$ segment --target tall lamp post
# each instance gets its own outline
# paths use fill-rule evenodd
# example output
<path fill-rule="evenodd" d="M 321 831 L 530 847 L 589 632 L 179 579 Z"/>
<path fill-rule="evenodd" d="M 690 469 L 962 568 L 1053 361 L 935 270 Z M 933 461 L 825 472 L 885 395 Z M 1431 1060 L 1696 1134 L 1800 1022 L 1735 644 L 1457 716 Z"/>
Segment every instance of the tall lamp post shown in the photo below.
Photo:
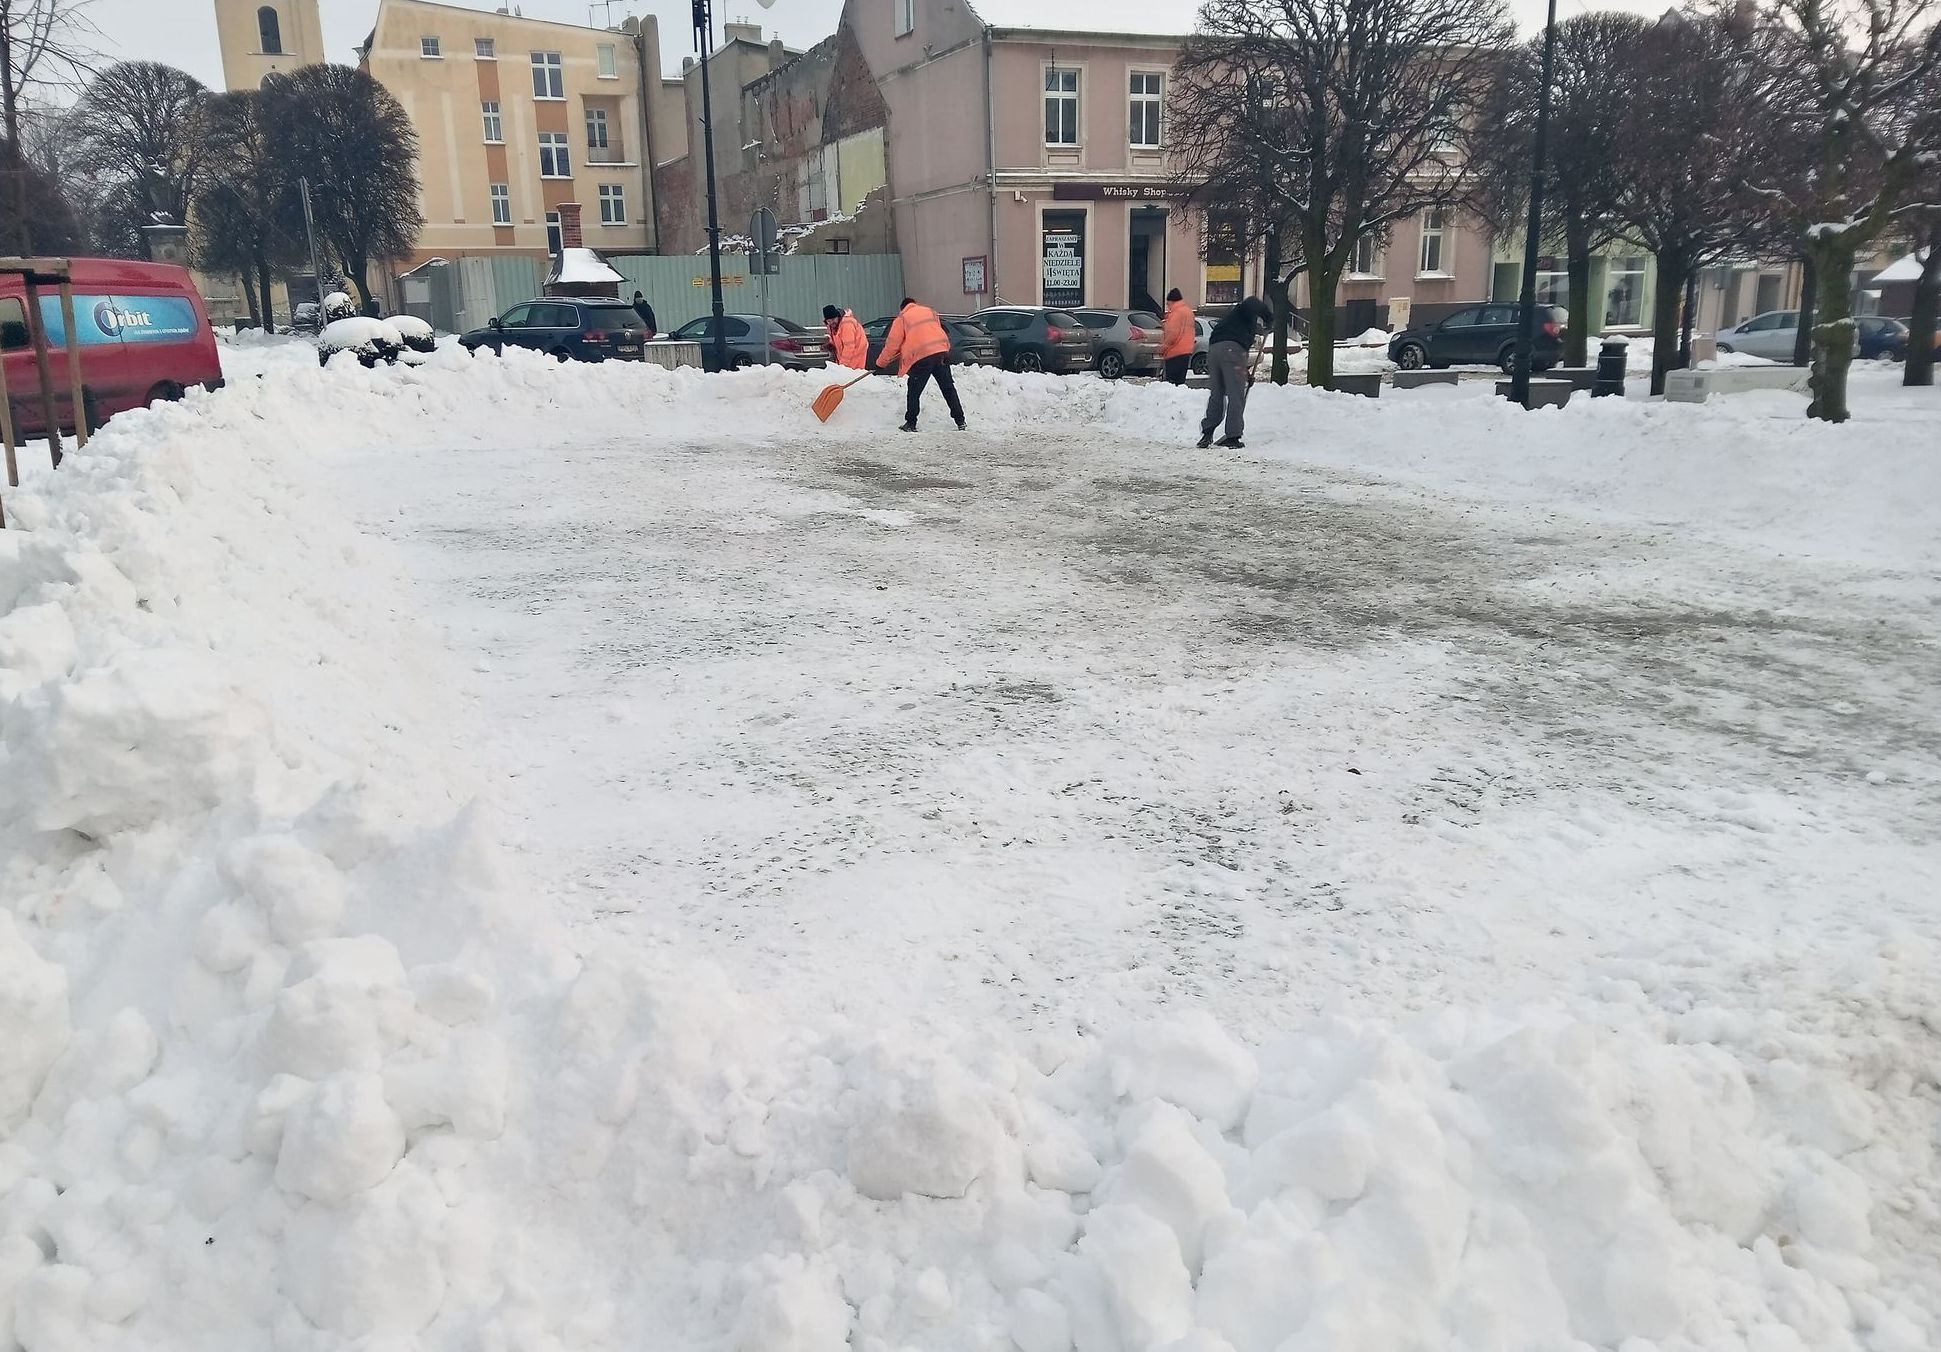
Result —
<path fill-rule="evenodd" d="M 726 370 L 727 361 L 713 126 L 710 72 L 709 68 L 713 45 L 712 0 L 692 0 L 692 14 L 697 54 L 700 62 L 703 101 L 702 122 L 703 126 L 712 311 L 713 321 L 711 336 L 714 369 Z"/>
<path fill-rule="evenodd" d="M 1522 405 L 1528 405 L 1536 320 L 1536 285 L 1547 152 L 1547 121 L 1553 74 L 1556 31 L 1556 0 L 1549 0 L 1541 64 L 1541 79 L 1528 208 L 1518 328 L 1511 378 L 1510 399 Z"/>

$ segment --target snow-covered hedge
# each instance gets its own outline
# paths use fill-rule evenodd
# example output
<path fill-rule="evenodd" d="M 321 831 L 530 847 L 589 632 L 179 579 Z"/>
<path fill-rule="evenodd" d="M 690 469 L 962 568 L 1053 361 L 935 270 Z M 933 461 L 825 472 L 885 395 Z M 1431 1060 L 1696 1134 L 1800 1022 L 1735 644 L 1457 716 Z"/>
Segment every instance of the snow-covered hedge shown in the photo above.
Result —
<path fill-rule="evenodd" d="M 392 321 L 372 317 L 355 316 L 331 321 L 319 334 L 318 345 L 320 363 L 327 364 L 332 357 L 344 352 L 354 353 L 361 364 L 369 368 L 381 361 L 393 361 L 407 344 L 405 338 Z"/>

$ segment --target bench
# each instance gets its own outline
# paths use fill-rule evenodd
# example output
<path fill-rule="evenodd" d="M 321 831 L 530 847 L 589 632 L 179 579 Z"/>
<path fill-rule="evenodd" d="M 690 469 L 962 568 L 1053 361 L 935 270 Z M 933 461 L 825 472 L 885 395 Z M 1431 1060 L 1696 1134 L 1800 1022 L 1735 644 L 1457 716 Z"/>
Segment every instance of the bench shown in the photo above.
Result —
<path fill-rule="evenodd" d="M 1551 407 L 1561 408 L 1567 405 L 1575 387 L 1569 380 L 1534 378 L 1529 381 L 1529 395 L 1524 407 L 1531 409 Z M 1513 381 L 1506 379 L 1497 381 L 1495 387 L 1498 397 L 1509 398 Z"/>
<path fill-rule="evenodd" d="M 1671 371 L 1666 374 L 1665 399 L 1670 402 L 1703 403 L 1711 394 L 1734 394 L 1757 390 L 1806 391 L 1811 369 L 1786 365 L 1772 365 Z"/>
<path fill-rule="evenodd" d="M 1396 370 L 1392 376 L 1392 384 L 1397 390 L 1439 385 L 1453 386 L 1459 384 L 1459 373 L 1452 370 L 1415 369 L 1417 370 Z"/>
<path fill-rule="evenodd" d="M 672 370 L 682 367 L 700 368 L 704 365 L 699 342 L 662 339 L 656 339 L 643 344 L 643 360 Z"/>
<path fill-rule="evenodd" d="M 1381 373 L 1337 373 L 1332 379 L 1329 386 L 1332 391 L 1364 397 L 1379 398 L 1382 381 Z"/>

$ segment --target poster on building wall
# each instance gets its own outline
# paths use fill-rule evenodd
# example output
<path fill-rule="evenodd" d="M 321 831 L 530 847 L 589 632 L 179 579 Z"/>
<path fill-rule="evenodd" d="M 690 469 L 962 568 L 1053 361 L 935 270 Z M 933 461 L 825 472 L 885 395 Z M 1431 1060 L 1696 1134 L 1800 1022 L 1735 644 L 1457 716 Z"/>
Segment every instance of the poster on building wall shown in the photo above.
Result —
<path fill-rule="evenodd" d="M 1049 213 L 1045 214 L 1042 240 L 1041 275 L 1044 305 L 1064 307 L 1082 305 L 1085 301 L 1084 272 L 1084 213 Z"/>
<path fill-rule="evenodd" d="M 988 289 L 988 258 L 984 256 L 962 258 L 962 288 L 965 295 L 984 295 Z"/>

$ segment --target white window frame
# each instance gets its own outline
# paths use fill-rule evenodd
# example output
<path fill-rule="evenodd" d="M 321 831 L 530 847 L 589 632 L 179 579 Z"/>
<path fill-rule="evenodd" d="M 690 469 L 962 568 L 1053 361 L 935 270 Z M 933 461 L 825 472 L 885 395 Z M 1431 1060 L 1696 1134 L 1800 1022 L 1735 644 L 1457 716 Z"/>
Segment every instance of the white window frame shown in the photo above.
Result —
<path fill-rule="evenodd" d="M 501 103 L 497 100 L 480 100 L 483 139 L 485 144 L 504 144 L 504 122 Z"/>
<path fill-rule="evenodd" d="M 893 0 L 894 6 L 895 37 L 904 37 L 912 34 L 915 26 L 916 0 Z"/>
<path fill-rule="evenodd" d="M 496 52 L 495 39 L 488 37 L 474 37 L 475 60 L 486 61 L 496 61 Z"/>
<path fill-rule="evenodd" d="M 606 226 L 623 226 L 627 225 L 625 184 L 599 184 L 598 191 L 601 225 Z"/>
<path fill-rule="evenodd" d="M 562 53 L 555 51 L 535 51 L 530 53 L 535 101 L 565 101 Z"/>
<path fill-rule="evenodd" d="M 587 106 L 584 111 L 584 121 L 586 132 L 586 143 L 589 150 L 605 150 L 610 148 L 610 121 L 607 108 L 594 106 Z M 594 134 L 596 126 L 599 134 L 596 141 Z"/>
<path fill-rule="evenodd" d="M 571 138 L 567 133 L 541 132 L 538 136 L 540 175 L 542 179 L 566 180 L 572 178 L 570 151 Z"/>
<path fill-rule="evenodd" d="M 600 43 L 596 47 L 597 76 L 603 80 L 615 80 L 619 78 L 617 64 L 617 46 L 611 43 Z"/>
<path fill-rule="evenodd" d="M 1156 151 L 1163 148 L 1165 128 L 1164 101 L 1165 72 L 1154 69 L 1133 69 L 1128 72 L 1128 144 L 1130 149 L 1137 151 Z M 1135 129 L 1139 111 L 1150 106 L 1155 135 L 1150 142 L 1135 140 Z M 1148 94 L 1134 91 L 1134 82 L 1149 79 L 1157 82 L 1155 92 Z"/>
<path fill-rule="evenodd" d="M 1604 324 L 1611 327 L 1634 327 L 1642 324 L 1649 312 L 1644 303 L 1647 297 L 1645 283 L 1648 276 L 1648 258 L 1642 254 L 1610 255 L 1606 266 L 1604 303 L 1598 310 L 1604 317 Z M 1637 277 L 1637 316 L 1629 321 L 1611 318 L 1612 294 L 1617 288 L 1621 278 Z M 1633 262 L 1635 267 L 1618 267 L 1618 263 Z"/>
<path fill-rule="evenodd" d="M 1366 231 L 1357 238 L 1353 255 L 1350 260 L 1349 279 L 1383 279 L 1384 253 L 1379 233 L 1374 231 Z"/>
<path fill-rule="evenodd" d="M 1082 106 L 1083 72 L 1081 67 L 1074 65 L 1053 65 L 1048 63 L 1043 66 L 1043 100 L 1041 109 L 1045 135 L 1044 145 L 1048 149 L 1067 150 L 1083 146 Z M 1072 140 L 1051 140 L 1050 111 L 1055 98 L 1061 105 L 1070 104 Z M 1054 76 L 1071 76 L 1071 87 L 1054 89 L 1051 82 Z"/>
<path fill-rule="evenodd" d="M 421 35 L 421 48 L 420 53 L 421 59 L 434 60 L 442 59 L 442 45 L 440 37 L 435 35 Z"/>
<path fill-rule="evenodd" d="M 491 183 L 489 187 L 490 214 L 493 226 L 512 226 L 512 218 L 508 183 Z"/>
<path fill-rule="evenodd" d="M 1420 236 L 1418 244 L 1418 263 L 1417 276 L 1423 278 L 1446 278 L 1452 275 L 1448 268 L 1448 217 L 1446 208 L 1426 208 L 1418 217 Z M 1430 249 L 1432 240 L 1434 244 L 1434 266 L 1431 266 Z"/>

